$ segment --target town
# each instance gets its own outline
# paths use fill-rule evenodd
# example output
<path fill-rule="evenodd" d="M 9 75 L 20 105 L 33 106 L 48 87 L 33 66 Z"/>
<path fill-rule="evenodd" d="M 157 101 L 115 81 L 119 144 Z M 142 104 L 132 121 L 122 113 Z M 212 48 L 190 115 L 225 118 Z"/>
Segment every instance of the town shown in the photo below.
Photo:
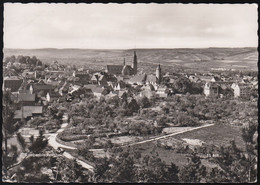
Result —
<path fill-rule="evenodd" d="M 115 65 L 104 65 L 104 70 L 95 70 L 78 66 L 65 65 L 57 61 L 46 63 L 34 56 L 7 56 L 3 62 L 3 147 L 3 172 L 5 180 L 16 182 L 180 182 L 217 182 L 221 179 L 225 182 L 247 182 L 256 180 L 257 138 L 257 127 L 258 111 L 257 107 L 258 95 L 258 73 L 254 71 L 224 70 L 213 69 L 209 72 L 202 73 L 196 72 L 177 72 L 172 69 L 164 70 L 164 64 L 159 62 L 150 67 L 151 71 L 140 70 L 138 50 L 131 50 L 132 55 L 131 59 L 121 58 L 122 62 Z M 236 175 L 237 171 L 228 171 L 236 165 L 235 160 L 240 160 L 233 156 L 233 152 L 245 153 L 245 145 L 251 146 L 250 158 L 243 158 L 245 163 L 250 162 L 245 166 L 243 177 Z M 199 170 L 195 180 L 188 177 L 190 165 L 197 165 Z M 234 158 L 225 169 L 223 160 L 228 154 Z M 245 144 L 242 139 L 248 140 Z M 194 162 L 199 159 L 200 163 Z"/>
<path fill-rule="evenodd" d="M 259 56 L 258 48 L 259 44 L 258 3 L 175 3 L 119 2 L 45 3 L 19 3 L 3 1 L 3 19 L 2 78 L 2 183 L 166 183 L 256 183 L 258 172 L 258 156 Z"/>

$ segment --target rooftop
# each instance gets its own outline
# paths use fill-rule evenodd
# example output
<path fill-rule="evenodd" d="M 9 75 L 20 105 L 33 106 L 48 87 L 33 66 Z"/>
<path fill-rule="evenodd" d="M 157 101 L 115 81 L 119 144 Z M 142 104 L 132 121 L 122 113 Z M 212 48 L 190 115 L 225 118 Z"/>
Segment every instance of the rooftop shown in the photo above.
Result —
<path fill-rule="evenodd" d="M 21 93 L 23 94 L 18 94 L 18 101 L 30 101 L 34 102 L 35 100 L 35 94 L 25 94 Z"/>

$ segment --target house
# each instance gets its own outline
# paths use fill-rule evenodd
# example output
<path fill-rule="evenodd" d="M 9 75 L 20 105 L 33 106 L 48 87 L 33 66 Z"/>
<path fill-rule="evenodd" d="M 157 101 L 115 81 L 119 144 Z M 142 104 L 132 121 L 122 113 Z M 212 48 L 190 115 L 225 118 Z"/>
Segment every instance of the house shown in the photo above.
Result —
<path fill-rule="evenodd" d="M 55 102 L 59 100 L 60 94 L 56 92 L 47 92 L 46 96 L 46 100 L 49 102 Z"/>
<path fill-rule="evenodd" d="M 69 85 L 66 80 L 65 82 L 59 90 L 59 94 L 62 96 L 67 93 L 68 93 L 69 87 Z"/>
<path fill-rule="evenodd" d="M 167 89 L 167 87 L 163 87 L 159 86 L 156 91 L 156 95 L 160 97 L 161 98 L 167 98 L 168 94 Z"/>
<path fill-rule="evenodd" d="M 144 90 L 155 91 L 155 89 L 153 85 L 151 84 L 147 84 L 149 85 L 145 85 L 141 88 Z"/>
<path fill-rule="evenodd" d="M 30 85 L 30 90 L 32 87 L 33 91 L 33 93 L 34 91 L 37 95 L 42 97 L 42 96 L 46 97 L 47 93 L 49 92 L 49 93 L 54 90 L 54 86 L 44 83 L 42 80 L 37 83 L 35 85 L 34 83 L 31 87 Z"/>
<path fill-rule="evenodd" d="M 39 135 L 40 137 L 40 130 L 32 128 L 22 127 L 24 128 L 20 128 L 18 131 L 20 134 L 21 132 L 21 134 L 27 143 L 30 142 L 30 137 L 33 136 L 34 138 L 34 139 L 38 137 Z"/>
<path fill-rule="evenodd" d="M 88 85 L 84 85 L 84 88 L 89 89 L 91 89 L 92 93 L 93 91 L 94 96 L 98 97 L 96 98 L 101 98 L 99 97 L 103 96 L 103 92 L 105 91 L 105 88 L 102 88 L 95 85 L 90 84 Z"/>
<path fill-rule="evenodd" d="M 8 77 L 4 77 L 4 79 L 3 88 L 7 88 L 11 90 L 11 92 L 17 92 L 18 94 L 18 91 L 21 86 L 23 82 L 23 79 L 22 79 L 17 76 L 10 76 Z"/>
<path fill-rule="evenodd" d="M 154 75 L 147 75 L 146 80 L 146 84 L 149 84 L 156 85 L 158 81 L 157 77 Z"/>
<path fill-rule="evenodd" d="M 24 70 L 22 74 L 23 77 L 27 79 L 35 79 L 35 72 L 34 71 Z"/>
<path fill-rule="evenodd" d="M 209 83 L 212 79 L 213 81 L 212 76 L 200 76 L 199 79 L 204 82 Z"/>
<path fill-rule="evenodd" d="M 126 85 L 123 81 L 119 81 L 114 88 L 114 90 L 122 90 L 126 88 Z"/>
<path fill-rule="evenodd" d="M 153 98 L 154 96 L 155 98 L 155 92 L 148 90 L 143 90 L 145 91 L 141 91 L 139 95 L 140 97 L 144 97 L 144 96 L 148 98 L 149 99 Z"/>
<path fill-rule="evenodd" d="M 82 86 L 76 85 L 70 85 L 68 93 L 71 94 L 75 91 L 76 91 Z"/>
<path fill-rule="evenodd" d="M 108 85 L 107 80 L 105 75 L 100 73 L 94 73 L 90 80 L 92 83 L 93 84 L 97 84 L 103 86 Z"/>
<path fill-rule="evenodd" d="M 189 79 L 191 82 L 195 82 L 195 83 L 199 81 L 200 79 L 194 75 L 190 75 L 189 78 Z"/>
<path fill-rule="evenodd" d="M 36 79 L 45 79 L 45 72 L 44 71 L 36 70 L 35 68 L 34 77 Z"/>
<path fill-rule="evenodd" d="M 207 96 L 211 95 L 212 96 L 218 96 L 219 94 L 219 89 L 220 89 L 219 85 L 213 82 L 206 82 L 205 86 L 204 87 L 204 94 Z"/>
<path fill-rule="evenodd" d="M 89 73 L 87 72 L 89 71 L 74 71 L 73 73 L 73 77 L 80 79 L 78 80 L 79 82 L 84 84 L 88 84 L 88 83 L 91 79 L 91 77 Z"/>
<path fill-rule="evenodd" d="M 18 94 L 32 94 L 30 90 L 24 89 L 20 89 L 18 92 Z"/>
<path fill-rule="evenodd" d="M 73 95 L 71 96 L 75 98 L 75 97 L 79 98 L 82 97 L 86 97 L 93 96 L 94 95 L 91 89 L 86 87 L 80 87 L 80 88 L 76 90 L 69 94 Z"/>
<path fill-rule="evenodd" d="M 20 120 L 24 118 L 28 120 L 30 118 L 34 116 L 39 116 L 43 114 L 43 106 L 23 106 L 22 105 L 21 110 L 16 110 L 14 114 L 14 119 L 16 120 Z"/>
<path fill-rule="evenodd" d="M 213 77 L 212 77 L 210 81 L 213 82 L 220 82 L 221 80 L 219 77 L 215 76 Z"/>
<path fill-rule="evenodd" d="M 252 91 L 250 85 L 241 83 L 233 83 L 231 87 L 234 91 L 234 97 L 236 98 L 240 97 L 244 99 L 250 99 Z"/>
<path fill-rule="evenodd" d="M 121 98 L 127 95 L 127 92 L 123 90 L 118 90 L 120 91 L 115 91 L 117 94 L 119 98 Z"/>
<path fill-rule="evenodd" d="M 31 106 L 35 105 L 35 101 L 36 97 L 35 94 L 27 93 L 29 94 L 19 93 L 18 96 L 18 103 L 19 103 L 24 106 Z"/>
<path fill-rule="evenodd" d="M 118 96 L 117 93 L 111 91 L 109 94 L 105 95 L 105 98 L 108 99 L 112 98 L 116 96 Z"/>

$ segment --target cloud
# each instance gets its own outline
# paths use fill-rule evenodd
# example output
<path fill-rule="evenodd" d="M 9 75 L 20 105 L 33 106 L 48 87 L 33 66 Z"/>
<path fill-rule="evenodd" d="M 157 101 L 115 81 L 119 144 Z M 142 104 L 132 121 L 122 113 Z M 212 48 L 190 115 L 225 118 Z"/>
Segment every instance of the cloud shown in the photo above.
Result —
<path fill-rule="evenodd" d="M 85 48 L 120 48 L 145 47 L 210 47 L 215 46 L 232 47 L 257 46 L 257 31 L 258 27 L 257 22 L 257 6 L 253 4 L 221 4 L 223 5 L 209 4 L 128 4 L 51 4 L 43 3 L 39 4 L 31 3 L 27 4 L 13 3 L 4 3 L 4 46 L 12 48 L 32 48 L 53 47 L 64 48 L 68 47 Z"/>

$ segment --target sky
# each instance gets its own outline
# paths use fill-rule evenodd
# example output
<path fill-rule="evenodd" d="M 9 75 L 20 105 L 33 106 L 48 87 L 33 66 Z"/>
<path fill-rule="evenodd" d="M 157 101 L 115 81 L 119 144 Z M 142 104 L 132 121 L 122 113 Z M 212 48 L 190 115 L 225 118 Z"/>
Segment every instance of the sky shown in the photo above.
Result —
<path fill-rule="evenodd" d="M 141 48 L 195 48 L 218 47 L 257 47 L 258 43 L 257 28 L 258 30 L 257 15 L 257 4 L 153 4 L 96 4 L 59 4 L 37 3 L 22 4 L 20 3 L 4 3 L 4 48 L 21 48 L 25 49 L 42 48 L 75 48 L 98 49 L 118 49 Z"/>

